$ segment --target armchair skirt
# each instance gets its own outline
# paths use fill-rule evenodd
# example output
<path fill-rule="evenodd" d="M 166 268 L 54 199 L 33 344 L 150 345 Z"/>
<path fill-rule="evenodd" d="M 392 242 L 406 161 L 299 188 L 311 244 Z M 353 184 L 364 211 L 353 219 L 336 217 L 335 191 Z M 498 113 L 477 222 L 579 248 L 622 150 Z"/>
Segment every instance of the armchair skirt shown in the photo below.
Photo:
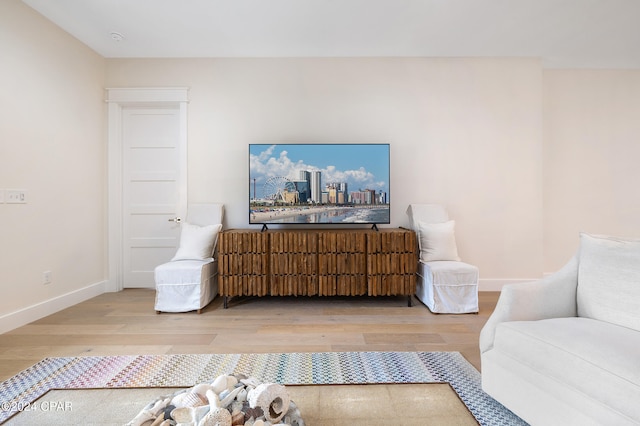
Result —
<path fill-rule="evenodd" d="M 155 311 L 160 312 L 185 312 L 195 310 L 199 311 L 213 300 L 218 293 L 217 266 L 217 260 L 211 258 L 203 260 L 184 260 L 169 262 L 155 268 L 156 294 Z"/>
<path fill-rule="evenodd" d="M 421 301 L 434 313 L 478 313 L 478 287 L 479 271 L 477 267 L 463 262 L 447 261 L 436 261 L 424 262 L 420 261 L 418 265 L 418 272 L 416 292 L 416 297 Z"/>

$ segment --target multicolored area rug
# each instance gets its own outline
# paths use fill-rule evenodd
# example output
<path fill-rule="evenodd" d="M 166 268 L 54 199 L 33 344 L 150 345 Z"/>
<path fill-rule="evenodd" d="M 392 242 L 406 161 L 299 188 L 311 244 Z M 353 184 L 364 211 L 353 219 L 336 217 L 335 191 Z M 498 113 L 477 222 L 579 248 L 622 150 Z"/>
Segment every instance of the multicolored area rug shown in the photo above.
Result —
<path fill-rule="evenodd" d="M 330 352 L 322 353 L 233 354 L 155 355 L 47 358 L 8 380 L 0 383 L 0 399 L 2 406 L 0 413 L 0 423 L 51 389 L 141 387 L 189 387 L 195 384 L 210 381 L 221 374 L 240 373 L 256 378 L 262 382 L 272 382 L 284 384 L 339 384 L 448 382 L 481 425 L 527 425 L 522 420 L 482 391 L 479 372 L 457 352 Z"/>

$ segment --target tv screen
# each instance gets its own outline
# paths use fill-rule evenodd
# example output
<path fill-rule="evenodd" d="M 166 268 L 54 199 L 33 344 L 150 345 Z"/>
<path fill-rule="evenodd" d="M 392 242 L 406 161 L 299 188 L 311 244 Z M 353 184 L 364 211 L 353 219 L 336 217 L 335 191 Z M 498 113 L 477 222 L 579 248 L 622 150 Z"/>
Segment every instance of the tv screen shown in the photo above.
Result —
<path fill-rule="evenodd" d="M 389 144 L 250 144 L 249 149 L 249 224 L 390 224 L 390 149 Z"/>

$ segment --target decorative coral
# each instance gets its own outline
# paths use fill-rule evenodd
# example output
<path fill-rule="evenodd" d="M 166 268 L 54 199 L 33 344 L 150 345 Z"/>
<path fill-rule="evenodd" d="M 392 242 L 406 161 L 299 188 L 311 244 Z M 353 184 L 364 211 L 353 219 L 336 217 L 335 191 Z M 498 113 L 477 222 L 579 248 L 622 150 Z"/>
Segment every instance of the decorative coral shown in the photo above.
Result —
<path fill-rule="evenodd" d="M 249 392 L 248 399 L 251 408 L 261 407 L 263 411 L 265 419 L 272 423 L 278 423 L 289 409 L 290 397 L 284 386 L 272 383 L 267 383 L 258 386 Z"/>
<path fill-rule="evenodd" d="M 211 411 L 203 417 L 201 421 L 198 424 L 198 426 L 232 426 L 232 418 L 231 414 L 227 409 L 223 408 L 211 408 Z"/>

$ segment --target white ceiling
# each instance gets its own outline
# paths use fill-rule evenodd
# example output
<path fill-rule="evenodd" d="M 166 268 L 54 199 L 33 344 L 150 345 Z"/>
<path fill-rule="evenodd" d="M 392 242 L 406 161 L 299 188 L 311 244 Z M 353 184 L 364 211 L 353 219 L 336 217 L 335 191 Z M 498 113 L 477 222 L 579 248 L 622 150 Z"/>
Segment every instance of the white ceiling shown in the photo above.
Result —
<path fill-rule="evenodd" d="M 106 58 L 193 57 L 299 57 L 392 56 L 465 57 L 540 57 L 545 67 L 580 68 L 640 68 L 640 0 L 54 0 L 22 0 L 27 4 Z M 123 41 L 112 40 L 112 31 L 124 35 Z"/>

